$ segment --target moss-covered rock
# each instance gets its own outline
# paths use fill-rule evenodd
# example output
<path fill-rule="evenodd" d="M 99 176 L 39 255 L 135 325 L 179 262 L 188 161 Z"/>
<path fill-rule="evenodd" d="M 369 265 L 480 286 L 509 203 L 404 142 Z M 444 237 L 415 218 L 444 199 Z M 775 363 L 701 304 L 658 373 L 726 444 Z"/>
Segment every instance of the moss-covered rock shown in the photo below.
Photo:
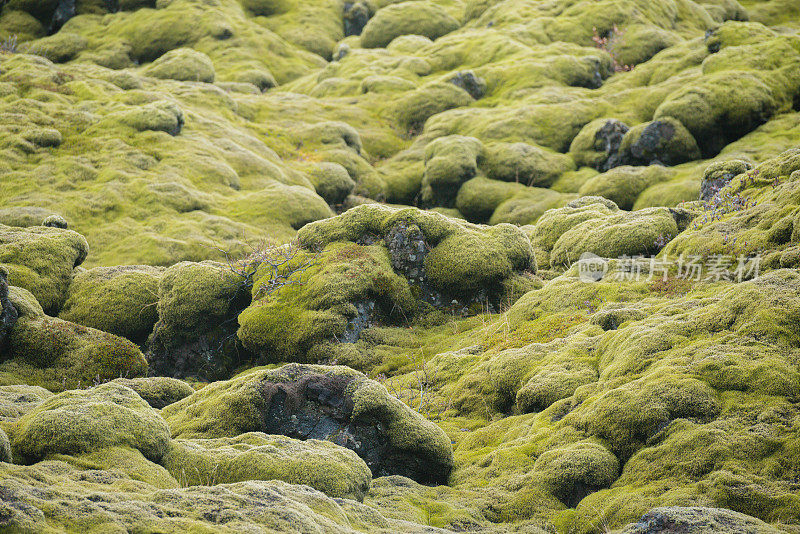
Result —
<path fill-rule="evenodd" d="M 604 171 L 616 166 L 620 160 L 619 153 L 623 138 L 630 129 L 627 125 L 616 119 L 597 119 L 584 126 L 571 142 L 569 151 L 579 166 L 588 166 Z"/>
<path fill-rule="evenodd" d="M 361 38 L 362 45 L 367 48 L 385 47 L 395 38 L 403 35 L 414 34 L 435 39 L 455 30 L 461 25 L 443 9 L 437 5 L 424 2 L 410 1 L 392 4 L 378 11 L 369 21 L 364 28 Z"/>
<path fill-rule="evenodd" d="M 119 267 L 100 267 L 83 271 L 77 274 L 70 285 L 66 301 L 59 315 L 62 319 L 124 337 L 140 344 L 146 340 L 157 320 L 158 284 L 163 269 L 146 266 L 121 266 Z"/>
<path fill-rule="evenodd" d="M 751 163 L 741 160 L 728 160 L 714 163 L 708 166 L 704 172 L 701 184 L 700 200 L 711 201 L 716 194 L 736 176 L 744 173 L 752 168 Z"/>
<path fill-rule="evenodd" d="M 620 166 L 593 177 L 583 184 L 579 191 L 582 196 L 601 196 L 615 202 L 621 209 L 631 210 L 639 195 L 652 186 L 669 180 L 673 175 L 673 171 L 657 164 L 646 167 Z"/>
<path fill-rule="evenodd" d="M 215 79 L 215 72 L 213 63 L 207 55 L 188 48 L 178 48 L 168 52 L 146 67 L 143 72 L 149 76 L 164 79 L 171 79 L 180 81 L 213 83 Z"/>
<path fill-rule="evenodd" d="M 399 123 L 411 133 L 418 133 L 430 117 L 451 109 L 469 105 L 474 101 L 468 93 L 455 85 L 443 82 L 435 82 L 407 93 L 400 97 L 393 106 Z"/>
<path fill-rule="evenodd" d="M 451 207 L 461 184 L 474 177 L 477 172 L 477 160 L 483 149 L 482 143 L 474 138 L 459 136 L 447 136 L 435 140 L 426 147 L 425 154 L 425 169 L 422 182 L 421 197 L 422 202 L 428 205 Z"/>
<path fill-rule="evenodd" d="M 317 193 L 330 204 L 341 204 L 348 195 L 351 194 L 356 185 L 345 168 L 341 165 L 337 163 L 327 162 L 323 162 L 316 165 L 309 173 L 310 179 Z"/>
<path fill-rule="evenodd" d="M 60 390 L 70 387 L 84 387 L 96 381 L 109 380 L 122 376 L 134 377 L 144 375 L 147 370 L 147 362 L 138 347 L 130 341 L 114 335 L 41 314 L 24 316 L 18 320 L 9 337 L 8 348 L 0 368 L 4 383 L 17 384 L 24 380 L 54 390 Z"/>
<path fill-rule="evenodd" d="M 46 227 L 36 227 L 24 229 L 2 226 L 0 230 L 0 263 L 8 272 L 9 283 L 26 289 L 32 292 L 47 313 L 56 314 L 64 303 L 74 268 L 82 263 L 88 253 L 88 244 L 82 236 L 72 231 Z"/>
<path fill-rule="evenodd" d="M 181 262 L 163 271 L 158 284 L 158 320 L 148 341 L 148 358 L 153 372 L 165 376 L 182 377 L 187 376 L 217 378 L 228 376 L 240 363 L 241 355 L 237 352 L 236 340 L 230 337 L 235 329 L 235 316 L 248 305 L 248 274 L 236 264 L 228 265 L 209 261 L 199 263 Z"/>
<path fill-rule="evenodd" d="M 663 119 L 635 126 L 626 133 L 620 146 L 625 161 L 635 165 L 675 165 L 700 158 L 700 151 L 695 140 L 682 124 L 676 120 L 668 117 Z"/>
<path fill-rule="evenodd" d="M 522 143 L 496 143 L 487 147 L 481 158 L 480 167 L 488 178 L 510 182 L 517 182 L 536 187 L 549 187 L 560 175 L 574 169 L 574 164 L 568 157 L 550 152 L 535 146 Z"/>
<path fill-rule="evenodd" d="M 365 463 L 355 452 L 327 441 L 312 439 L 301 441 L 282 436 L 269 435 L 257 432 L 250 432 L 231 438 L 201 439 L 180 439 L 173 441 L 162 463 L 183 486 L 224 484 L 252 480 L 280 480 L 294 484 L 308 485 L 332 497 L 352 499 L 362 501 L 370 486 L 371 474 Z"/>
<path fill-rule="evenodd" d="M 111 382 L 130 388 L 134 391 L 151 406 L 157 409 L 161 409 L 190 395 L 195 391 L 190 385 L 183 381 L 167 377 L 143 377 L 134 379 L 118 378 Z"/>
<path fill-rule="evenodd" d="M 205 437 L 231 437 L 247 432 L 258 431 L 304 439 L 325 439 L 353 450 L 365 461 L 374 475 L 401 474 L 420 481 L 445 482 L 452 467 L 452 452 L 450 441 L 442 430 L 389 394 L 383 386 L 346 367 L 288 365 L 274 370 L 259 370 L 248 372 L 229 381 L 211 384 L 187 398 L 164 409 L 164 414 L 176 438 Z"/>
<path fill-rule="evenodd" d="M 528 238 L 522 231 L 509 225 L 499 225 L 492 227 L 477 226 L 433 212 L 424 212 L 413 208 L 399 209 L 378 205 L 364 205 L 351 210 L 337 217 L 313 223 L 303 228 L 298 235 L 300 243 L 315 250 L 338 241 L 356 242 L 370 234 L 386 236 L 392 228 L 402 220 L 417 225 L 431 249 L 424 261 L 427 277 L 434 286 L 457 294 L 483 287 L 490 287 L 509 276 L 512 272 L 529 268 L 533 259 Z"/>
<path fill-rule="evenodd" d="M 534 475 L 539 476 L 545 485 L 568 506 L 573 506 L 579 502 L 588 494 L 599 489 L 610 486 L 618 477 L 619 469 L 619 462 L 613 454 L 602 446 L 595 443 L 586 442 L 573 444 L 562 449 L 558 448 L 548 450 L 538 457 L 534 466 Z"/>
<path fill-rule="evenodd" d="M 254 273 L 253 304 L 240 314 L 238 336 L 245 348 L 268 361 L 313 361 L 317 355 L 309 352 L 315 345 L 334 340 L 355 341 L 361 329 L 377 315 L 398 316 L 415 314 L 416 304 L 407 280 L 394 272 L 388 250 L 379 246 L 362 246 L 352 243 L 340 243 L 327 246 L 320 254 L 301 250 L 291 254 L 286 262 L 278 249 Z"/>
<path fill-rule="evenodd" d="M 51 397 L 21 417 L 14 425 L 12 443 L 16 461 L 29 465 L 55 454 L 73 455 L 116 446 L 129 447 L 138 450 L 149 460 L 159 462 L 166 452 L 169 442 L 169 429 L 159 414 L 131 389 L 115 384 L 106 384 L 87 390 L 67 391 Z"/>

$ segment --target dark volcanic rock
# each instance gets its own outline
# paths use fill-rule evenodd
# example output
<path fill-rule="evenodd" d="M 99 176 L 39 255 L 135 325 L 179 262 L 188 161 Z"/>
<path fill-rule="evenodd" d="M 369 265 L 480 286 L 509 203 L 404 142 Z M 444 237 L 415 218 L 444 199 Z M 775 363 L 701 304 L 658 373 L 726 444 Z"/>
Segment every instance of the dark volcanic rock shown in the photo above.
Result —
<path fill-rule="evenodd" d="M 16 309 L 11 303 L 9 297 L 9 289 L 7 281 L 8 271 L 4 268 L 0 267 L 0 351 L 4 351 L 7 335 L 11 330 L 15 324 L 18 318 L 18 313 Z"/>
<path fill-rule="evenodd" d="M 447 81 L 463 89 L 475 99 L 478 100 L 484 96 L 487 88 L 485 80 L 484 80 L 476 75 L 471 71 L 459 71 Z"/>
<path fill-rule="evenodd" d="M 344 30 L 345 36 L 360 35 L 370 18 L 370 12 L 368 7 L 362 2 L 344 2 Z"/>
<path fill-rule="evenodd" d="M 619 152 L 623 137 L 629 131 L 629 127 L 620 121 L 614 119 L 610 119 L 595 133 L 595 149 L 606 152 L 606 159 L 600 165 L 598 169 L 601 173 L 623 164 L 623 160 Z"/>

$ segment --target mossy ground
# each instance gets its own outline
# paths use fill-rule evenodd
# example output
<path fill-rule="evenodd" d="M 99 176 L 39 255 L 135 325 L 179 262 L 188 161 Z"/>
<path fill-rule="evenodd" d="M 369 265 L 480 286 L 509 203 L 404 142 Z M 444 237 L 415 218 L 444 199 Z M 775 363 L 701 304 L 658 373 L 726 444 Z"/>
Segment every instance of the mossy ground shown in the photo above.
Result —
<path fill-rule="evenodd" d="M 108 12 L 106 2 L 78 1 L 74 18 L 59 20 L 55 2 L 9 0 L 0 10 L 0 260 L 18 317 L 0 346 L 0 515 L 22 531 L 198 530 L 361 531 L 595 532 L 621 528 L 644 515 L 700 523 L 708 531 L 742 521 L 757 530 L 800 530 L 800 277 L 800 5 L 795 1 L 493 0 L 361 1 L 348 12 L 334 0 L 129 0 Z M 435 456 L 453 447 L 449 484 L 425 487 L 399 475 L 370 478 L 365 465 L 344 449 L 259 435 L 264 397 L 253 377 L 280 374 L 272 365 L 320 361 L 361 370 L 355 408 L 387 425 L 393 443 Z M 637 280 L 582 281 L 574 262 L 586 252 L 601 256 L 695 257 L 707 267 L 724 254 L 749 267 L 760 257 L 760 278 L 684 280 L 675 272 Z M 294 251 L 285 268 L 304 267 L 285 285 L 268 261 L 283 245 Z M 209 384 L 141 376 L 148 372 L 231 379 Z M 422 236 L 413 264 L 390 244 Z M 258 477 L 239 473 L 253 457 L 260 461 Z"/>

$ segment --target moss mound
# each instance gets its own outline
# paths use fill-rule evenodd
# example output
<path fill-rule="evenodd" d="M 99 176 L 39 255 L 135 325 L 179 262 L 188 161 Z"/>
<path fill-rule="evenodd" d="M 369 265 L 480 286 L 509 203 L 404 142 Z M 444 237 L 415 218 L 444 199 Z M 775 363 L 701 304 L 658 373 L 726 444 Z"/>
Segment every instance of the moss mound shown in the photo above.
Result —
<path fill-rule="evenodd" d="M 108 268 L 100 267 L 79 272 L 73 279 L 69 287 L 66 300 L 59 316 L 62 319 L 124 337 L 138 343 L 144 342 L 158 319 L 156 305 L 158 301 L 158 285 L 163 269 L 146 266 L 121 266 Z"/>
<path fill-rule="evenodd" d="M 121 385 L 129 388 L 134 391 L 151 406 L 156 409 L 161 409 L 194 393 L 194 389 L 185 382 L 176 379 L 165 377 L 142 377 L 130 379 L 119 378 L 112 381 L 112 383 Z"/>
<path fill-rule="evenodd" d="M 442 8 L 437 5 L 424 2 L 411 1 L 392 4 L 378 11 L 369 21 L 364 28 L 361 38 L 362 45 L 367 48 L 386 47 L 391 41 L 400 36 L 410 34 L 421 35 L 430 39 L 436 39 L 459 28 L 459 23 Z"/>
<path fill-rule="evenodd" d="M 191 49 L 179 48 L 170 51 L 160 57 L 144 69 L 143 73 L 156 78 L 211 83 L 215 81 L 215 72 L 213 64 L 208 56 L 200 52 Z"/>
<path fill-rule="evenodd" d="M 0 230 L 0 263 L 7 270 L 10 284 L 29 290 L 41 304 L 46 312 L 53 314 L 58 313 L 66 298 L 67 290 L 72 278 L 73 269 L 84 261 L 88 252 L 88 244 L 82 236 L 72 231 L 46 227 L 34 227 L 25 229 L 2 226 Z"/>
<path fill-rule="evenodd" d="M 310 486 L 332 497 L 352 499 L 362 501 L 370 486 L 371 474 L 365 463 L 352 451 L 329 442 L 312 439 L 301 441 L 281 436 L 273 436 L 251 431 L 233 438 L 201 439 L 180 439 L 174 441 L 163 461 L 164 465 L 181 484 L 185 486 L 225 484 L 250 480 L 280 480 L 290 483 Z"/>
<path fill-rule="evenodd" d="M 130 341 L 111 334 L 41 314 L 31 314 L 19 319 L 10 334 L 8 349 L 0 366 L 0 373 L 5 384 L 18 384 L 32 381 L 53 391 L 59 391 L 71 387 L 84 387 L 97 381 L 109 380 L 122 376 L 136 377 L 145 374 L 148 367 L 147 362 L 138 347 Z"/>
<path fill-rule="evenodd" d="M 74 455 L 110 447 L 119 446 L 135 449 L 152 461 L 160 461 L 167 449 L 169 441 L 169 429 L 159 414 L 131 389 L 115 384 L 106 384 L 87 390 L 67 391 L 54 396 L 21 417 L 13 428 L 13 449 L 17 461 L 26 464 L 34 463 L 54 454 Z"/>

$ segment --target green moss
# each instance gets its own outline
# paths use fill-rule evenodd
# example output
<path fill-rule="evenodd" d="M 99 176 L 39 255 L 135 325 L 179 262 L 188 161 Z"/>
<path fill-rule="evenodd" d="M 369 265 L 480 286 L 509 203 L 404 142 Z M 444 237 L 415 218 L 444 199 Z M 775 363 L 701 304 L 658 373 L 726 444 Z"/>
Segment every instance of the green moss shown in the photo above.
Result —
<path fill-rule="evenodd" d="M 340 204 L 352 192 L 356 185 L 345 168 L 336 163 L 324 162 L 316 165 L 310 172 L 310 180 L 314 186 L 317 193 L 322 197 L 330 204 Z"/>
<path fill-rule="evenodd" d="M 414 313 L 416 305 L 407 281 L 393 271 L 388 251 L 382 247 L 340 243 L 328 246 L 317 256 L 304 251 L 297 253 L 285 267 L 274 270 L 268 261 L 255 271 L 253 289 L 253 304 L 240 315 L 238 336 L 245 347 L 270 361 L 308 361 L 310 348 L 323 341 L 344 338 L 348 329 L 348 321 L 359 313 L 354 304 L 374 299 L 389 313 Z M 287 275 L 290 283 L 282 285 L 281 280 Z M 302 269 L 295 275 L 290 274 L 297 268 Z"/>
<path fill-rule="evenodd" d="M 167 133 L 174 136 L 179 134 L 184 124 L 184 118 L 182 110 L 174 102 L 163 101 L 136 107 L 108 116 L 109 122 L 113 121 L 141 132 L 150 131 Z"/>
<path fill-rule="evenodd" d="M 25 51 L 45 57 L 53 62 L 60 63 L 68 61 L 73 59 L 88 47 L 88 41 L 84 36 L 64 31 L 35 41 L 24 46 Z"/>
<path fill-rule="evenodd" d="M 213 64 L 206 54 L 187 48 L 178 48 L 168 52 L 157 59 L 143 70 L 144 74 L 155 78 L 212 83 L 215 79 L 215 72 Z"/>
<path fill-rule="evenodd" d="M 547 489 L 565 503 L 575 503 L 580 501 L 586 493 L 609 486 L 617 479 L 620 467 L 619 462 L 615 456 L 603 446 L 589 442 L 581 443 L 579 442 L 563 448 L 550 449 L 538 457 L 534 466 L 534 476 L 540 477 Z"/>
<path fill-rule="evenodd" d="M 0 386 L 0 421 L 9 422 L 14 422 L 53 395 L 50 391 L 38 386 L 18 385 L 9 385 L 7 386 Z"/>
<path fill-rule="evenodd" d="M 52 390 L 60 390 L 66 387 L 86 385 L 96 380 L 107 380 L 122 376 L 140 376 L 147 371 L 147 362 L 137 346 L 125 339 L 103 332 L 47 316 L 28 316 L 18 321 L 10 335 L 8 359 L 0 366 L 1 371 L 9 372 L 17 380 L 22 380 L 26 371 L 36 374 L 39 369 L 45 373 L 40 384 Z"/>
<path fill-rule="evenodd" d="M 89 269 L 77 274 L 71 283 L 64 306 L 58 316 L 62 319 L 124 337 L 139 343 L 143 342 L 151 332 L 158 318 L 156 306 L 158 299 L 158 285 L 162 269 L 145 266 L 123 266 L 119 267 Z"/>
<path fill-rule="evenodd" d="M 460 136 L 447 136 L 435 140 L 428 145 L 425 150 L 425 169 L 422 181 L 421 198 L 424 204 L 432 205 L 451 206 L 459 189 L 464 182 L 474 177 L 477 172 L 477 160 L 484 148 L 478 139 Z"/>
<path fill-rule="evenodd" d="M 601 196 L 614 202 L 621 208 L 627 210 L 631 209 L 641 193 L 653 185 L 667 181 L 674 175 L 672 170 L 659 165 L 653 165 L 646 167 L 623 166 L 615 168 L 591 178 L 581 186 L 579 193 L 583 196 Z"/>
<path fill-rule="evenodd" d="M 365 205 L 349 211 L 338 217 L 310 224 L 300 231 L 298 238 L 304 246 L 317 248 L 336 241 L 357 241 L 360 237 L 370 234 L 386 235 L 399 221 L 406 220 L 418 225 L 432 249 L 425 262 L 426 270 L 431 281 L 439 287 L 456 292 L 465 291 L 478 286 L 490 286 L 515 270 L 522 270 L 531 265 L 532 257 L 528 240 L 524 233 L 508 224 L 489 228 L 473 225 L 432 212 L 426 212 L 411 208 L 398 209 L 377 205 Z M 493 264 L 488 272 L 480 264 L 481 260 L 490 264 L 490 259 Z M 470 246 L 462 249 L 467 242 Z"/>
<path fill-rule="evenodd" d="M 429 118 L 450 109 L 466 106 L 473 102 L 472 97 L 464 90 L 452 84 L 443 82 L 435 82 L 405 94 L 393 105 L 397 119 L 404 128 L 413 133 L 418 132 Z"/>
<path fill-rule="evenodd" d="M 362 501 L 370 486 L 371 474 L 366 464 L 354 452 L 326 441 L 314 440 L 301 441 L 281 436 L 274 436 L 256 432 L 252 432 L 229 438 L 205 439 L 180 439 L 173 442 L 163 461 L 165 466 L 183 486 L 224 484 L 249 480 L 281 480 L 294 484 L 306 484 L 332 497 Z"/>
<path fill-rule="evenodd" d="M 0 263 L 9 271 L 9 283 L 26 289 L 32 292 L 47 313 L 56 314 L 65 301 L 67 290 L 71 281 L 73 269 L 84 261 L 88 252 L 88 245 L 85 239 L 76 232 L 54 228 L 42 227 L 23 229 L 2 226 L 0 230 Z"/>
<path fill-rule="evenodd" d="M 311 488 L 278 481 L 250 481 L 209 487 L 205 486 L 165 489 L 131 478 L 119 470 L 88 471 L 57 461 L 45 461 L 32 466 L 1 465 L 3 491 L 11 491 L 11 480 L 18 481 L 13 485 L 16 508 L 3 503 L 4 511 L 8 511 L 10 528 L 30 529 L 39 532 L 93 530 L 106 532 L 145 528 L 168 532 L 191 531 L 233 532 L 237 525 L 246 524 L 283 532 L 300 532 L 309 530 L 375 532 L 382 530 L 402 530 L 409 524 L 396 520 L 388 520 L 373 509 L 353 501 L 333 499 Z M 20 512 L 19 507 L 41 510 L 39 514 Z M 230 518 L 225 525 L 212 518 Z"/>
<path fill-rule="evenodd" d="M 423 2 L 413 1 L 393 4 L 379 10 L 369 21 L 363 31 L 361 40 L 364 47 L 368 48 L 385 47 L 397 37 L 409 34 L 421 35 L 431 39 L 435 39 L 459 28 L 459 22 L 446 13 L 446 11 L 437 5 Z"/>
<path fill-rule="evenodd" d="M 13 459 L 11 449 L 10 442 L 5 432 L 0 428 L 0 462 L 12 463 Z"/>
<path fill-rule="evenodd" d="M 675 218 L 667 208 L 649 208 L 634 212 L 622 212 L 599 220 L 591 219 L 574 226 L 559 237 L 550 254 L 551 265 L 566 265 L 578 259 L 585 251 L 607 258 L 618 258 L 624 256 L 648 255 L 658 250 L 657 239 L 678 235 L 678 229 Z"/>
<path fill-rule="evenodd" d="M 665 165 L 674 165 L 694 160 L 700 159 L 700 151 L 695 140 L 682 124 L 676 120 L 668 117 L 660 120 L 635 126 L 628 131 L 623 138 L 619 150 L 627 155 L 628 160 L 636 164 L 642 164 L 649 165 L 655 162 Z"/>
<path fill-rule="evenodd" d="M 159 489 L 168 489 L 177 488 L 179 484 L 164 467 L 146 458 L 139 449 L 132 448 L 126 444 L 125 446 L 111 446 L 89 452 L 71 452 L 67 454 L 48 454 L 47 459 L 53 461 L 60 461 L 83 470 L 112 470 L 123 473 L 133 480 L 142 482 Z"/>
<path fill-rule="evenodd" d="M 23 464 L 35 463 L 52 454 L 70 455 L 95 451 L 109 447 L 124 446 L 138 450 L 151 461 L 159 461 L 166 452 L 169 441 L 169 429 L 160 415 L 134 392 L 128 388 L 113 384 L 107 384 L 87 390 L 66 391 L 50 398 L 20 418 L 13 429 L 12 444 L 16 459 Z"/>
<path fill-rule="evenodd" d="M 136 392 L 143 399 L 154 408 L 161 409 L 194 393 L 194 389 L 187 383 L 177 379 L 165 377 L 143 377 L 134 379 L 119 378 L 112 381 L 112 383 L 121 385 L 129 388 Z"/>
<path fill-rule="evenodd" d="M 4 40 L 16 35 L 20 41 L 27 41 L 41 37 L 45 34 L 45 29 L 40 21 L 25 11 L 10 9 L 5 9 L 0 16 L 0 39 Z"/>
<path fill-rule="evenodd" d="M 481 169 L 490 179 L 522 183 L 530 186 L 549 187 L 562 174 L 574 169 L 574 165 L 568 157 L 550 152 L 534 146 L 523 143 L 498 143 L 488 146 L 481 159 Z"/>

